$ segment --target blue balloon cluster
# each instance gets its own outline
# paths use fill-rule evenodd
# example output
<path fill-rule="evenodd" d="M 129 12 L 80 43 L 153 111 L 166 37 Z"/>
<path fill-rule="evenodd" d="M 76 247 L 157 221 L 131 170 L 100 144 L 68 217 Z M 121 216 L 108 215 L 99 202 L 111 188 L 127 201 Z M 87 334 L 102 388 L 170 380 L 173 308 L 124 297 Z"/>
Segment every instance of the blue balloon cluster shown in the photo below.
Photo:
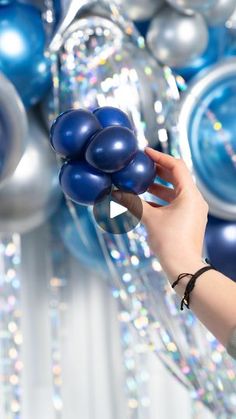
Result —
<path fill-rule="evenodd" d="M 143 194 L 154 180 L 156 171 L 154 162 L 142 151 L 138 150 L 138 146 L 133 127 L 127 115 L 119 109 L 107 106 L 98 108 L 91 112 L 84 109 L 75 109 L 69 110 L 59 115 L 52 125 L 50 135 L 50 139 L 52 146 L 57 153 L 66 160 L 60 171 L 59 179 L 63 192 L 74 202 L 84 205 L 93 205 L 96 200 L 100 199 L 110 192 L 113 184 L 121 190 L 137 194 Z"/>

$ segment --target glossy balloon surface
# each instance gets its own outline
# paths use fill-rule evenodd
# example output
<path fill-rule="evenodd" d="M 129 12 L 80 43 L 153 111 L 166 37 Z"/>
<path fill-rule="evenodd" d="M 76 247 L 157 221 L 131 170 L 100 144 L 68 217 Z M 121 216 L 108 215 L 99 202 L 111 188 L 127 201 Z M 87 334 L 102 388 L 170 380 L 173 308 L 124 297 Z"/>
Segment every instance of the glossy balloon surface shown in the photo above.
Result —
<path fill-rule="evenodd" d="M 117 127 L 109 127 L 105 128 L 94 137 L 87 148 L 85 156 L 88 163 L 100 170 L 111 173 L 121 169 L 127 165 L 131 160 L 134 156 L 137 150 L 137 142 L 135 137 L 131 130 L 121 127 L 115 126 Z"/>
<path fill-rule="evenodd" d="M 110 192 L 111 188 L 111 178 L 106 174 L 97 170 L 82 160 L 81 162 L 72 162 L 66 163 L 62 166 L 60 174 L 60 181 L 61 187 L 64 193 L 73 201 L 79 204 L 86 205 L 93 205 L 97 199 Z"/>
<path fill-rule="evenodd" d="M 147 20 L 152 18 L 154 14 L 158 11 L 163 4 L 165 0 L 144 0 L 146 1 L 140 0 L 114 0 L 114 3 L 118 5 L 121 9 L 122 12 L 128 16 L 131 20 L 138 21 Z"/>
<path fill-rule="evenodd" d="M 119 109 L 114 107 L 104 106 L 106 107 L 101 107 L 94 110 L 93 112 L 99 121 L 103 128 L 105 128 L 111 126 L 121 126 L 131 129 L 129 130 L 133 130 L 134 128 L 129 119 L 126 113 Z"/>
<path fill-rule="evenodd" d="M 214 2 L 210 8 L 205 10 L 204 11 L 204 15 L 209 25 L 212 26 L 223 25 L 232 14 L 234 12 L 236 5 L 235 0 L 214 0 Z"/>
<path fill-rule="evenodd" d="M 57 208 L 62 196 L 58 182 L 58 169 L 55 157 L 55 153 L 50 148 L 48 141 L 48 135 L 44 130 L 33 114 L 28 114 L 29 128 L 26 145 L 26 149 L 14 173 L 4 184 L 0 191 L 0 232 L 13 232 L 24 233 L 37 227 L 45 221 Z"/>
<path fill-rule="evenodd" d="M 140 194 L 144 193 L 153 182 L 155 178 L 156 172 L 155 164 L 153 162 L 144 152 L 138 151 L 133 160 L 123 169 L 117 172 L 112 175 L 112 180 L 116 187 L 122 190 L 135 193 L 136 194 Z"/>
<path fill-rule="evenodd" d="M 49 88 L 51 79 L 50 74 L 50 60 L 44 56 L 45 39 L 45 35 L 39 10 L 32 6 L 15 2 L 8 5 L 0 7 L 0 70 L 12 81 L 26 106 L 28 107 L 38 102 L 45 94 Z"/>
<path fill-rule="evenodd" d="M 197 11 L 201 13 L 205 10 L 207 10 L 218 0 L 167 0 L 169 4 L 178 10 L 185 13 L 190 14 Z"/>
<path fill-rule="evenodd" d="M 236 264 L 235 260 L 236 238 L 236 222 L 232 222 L 226 221 L 213 217 L 209 217 L 207 226 L 206 231 L 205 240 L 206 250 L 209 258 L 211 262 L 215 267 L 218 270 L 230 278 L 236 281 Z"/>
<path fill-rule="evenodd" d="M 147 35 L 147 42 L 153 54 L 158 61 L 171 67 L 181 67 L 203 53 L 207 46 L 208 42 L 208 30 L 204 19 L 200 14 L 196 14 L 189 16 L 181 14 L 169 7 L 164 7 L 151 22 Z"/>
<path fill-rule="evenodd" d="M 0 72 L 0 186 L 2 186 L 3 181 L 13 174 L 22 156 L 26 146 L 26 138 L 28 126 L 28 123 L 25 110 L 21 100 L 17 92 L 11 82 Z"/>
<path fill-rule="evenodd" d="M 64 157 L 71 158 L 78 158 L 83 157 L 84 152 L 86 147 L 94 134 L 102 128 L 97 119 L 92 113 L 84 109 L 78 109 L 76 110 L 69 110 L 61 114 L 54 122 L 51 128 L 50 135 L 51 143 L 55 151 Z"/>

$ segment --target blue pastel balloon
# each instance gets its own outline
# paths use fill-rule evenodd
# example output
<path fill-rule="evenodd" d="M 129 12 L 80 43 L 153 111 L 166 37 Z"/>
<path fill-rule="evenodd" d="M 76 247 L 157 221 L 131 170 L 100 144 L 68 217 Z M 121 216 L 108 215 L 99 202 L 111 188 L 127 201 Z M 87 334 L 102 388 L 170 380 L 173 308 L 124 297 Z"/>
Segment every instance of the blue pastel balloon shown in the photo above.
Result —
<path fill-rule="evenodd" d="M 130 162 L 134 156 L 137 150 L 137 142 L 136 138 L 130 129 L 124 127 L 120 127 L 109 127 L 105 128 L 100 132 L 94 136 L 87 149 L 85 156 L 88 163 L 100 170 L 111 173 L 119 170 L 126 166 Z"/>
<path fill-rule="evenodd" d="M 95 227 L 92 220 L 92 216 L 90 213 L 89 209 L 84 206 L 74 204 L 74 208 L 77 222 L 75 222 L 65 202 L 54 217 L 54 223 L 58 232 L 59 232 L 61 238 L 69 252 L 84 265 L 99 272 L 104 275 L 108 273 L 107 265 L 102 251 L 100 246 Z"/>
<path fill-rule="evenodd" d="M 66 163 L 62 166 L 59 177 L 61 187 L 64 193 L 73 201 L 79 204 L 86 205 L 92 205 L 99 199 L 110 192 L 111 188 L 111 180 L 110 176 L 92 167 L 84 161 L 76 162 L 70 162 Z"/>
<path fill-rule="evenodd" d="M 112 181 L 116 187 L 122 190 L 135 193 L 136 194 L 140 194 L 144 193 L 153 182 L 155 178 L 156 174 L 156 170 L 154 162 L 142 151 L 138 151 L 133 159 L 126 167 L 112 175 Z"/>
<path fill-rule="evenodd" d="M 64 157 L 73 159 L 74 158 L 82 158 L 85 151 L 86 147 L 95 133 L 102 129 L 102 128 L 99 122 L 92 112 L 82 109 L 72 109 L 60 114 L 51 127 L 50 136 L 50 141 L 55 151 Z"/>
<path fill-rule="evenodd" d="M 206 230 L 205 241 L 207 255 L 214 266 L 218 270 L 230 278 L 236 281 L 236 264 L 235 260 L 236 238 L 236 222 L 229 221 L 225 221 L 211 216 L 209 216 Z"/>
<path fill-rule="evenodd" d="M 23 4 L 16 2 L 0 6 L 0 70 L 12 81 L 21 97 L 26 107 L 33 105 L 40 101 L 50 87 L 51 80 L 50 69 L 50 60 L 44 56 L 45 41 L 46 41 L 43 25 L 40 13 L 38 9 L 30 5 Z"/>
<path fill-rule="evenodd" d="M 96 116 L 103 128 L 105 128 L 111 126 L 122 126 L 130 129 L 133 130 L 134 128 L 131 122 L 126 114 L 121 110 L 117 108 L 109 106 L 104 106 L 106 107 L 101 107 L 94 110 L 93 112 Z"/>

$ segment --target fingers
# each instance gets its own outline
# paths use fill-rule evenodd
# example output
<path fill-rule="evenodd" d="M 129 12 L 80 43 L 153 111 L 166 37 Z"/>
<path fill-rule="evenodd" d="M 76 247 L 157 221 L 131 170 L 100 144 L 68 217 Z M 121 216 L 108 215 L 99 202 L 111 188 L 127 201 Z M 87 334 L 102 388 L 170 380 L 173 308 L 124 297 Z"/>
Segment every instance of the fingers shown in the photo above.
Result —
<path fill-rule="evenodd" d="M 149 156 L 157 165 L 157 172 L 162 178 L 161 174 L 163 174 L 163 179 L 164 179 L 171 183 L 175 186 L 180 190 L 184 189 L 186 185 L 193 185 L 193 180 L 190 172 L 187 167 L 185 163 L 182 159 L 177 159 L 169 155 L 152 149 L 148 147 L 144 150 Z"/>
<path fill-rule="evenodd" d="M 158 197 L 167 202 L 172 202 L 176 197 L 176 193 L 174 189 L 169 188 L 157 183 L 154 183 L 149 187 L 148 192 Z"/>
<path fill-rule="evenodd" d="M 118 202 L 129 210 L 135 217 L 139 219 L 141 217 L 140 221 L 144 223 L 148 220 L 149 220 L 151 216 L 150 211 L 153 210 L 153 207 L 159 207 L 159 205 L 152 203 L 147 202 L 141 199 L 135 195 L 131 193 L 119 191 L 113 191 L 112 194 L 113 196 L 116 200 Z M 140 211 L 140 202 L 142 205 L 142 211 Z"/>

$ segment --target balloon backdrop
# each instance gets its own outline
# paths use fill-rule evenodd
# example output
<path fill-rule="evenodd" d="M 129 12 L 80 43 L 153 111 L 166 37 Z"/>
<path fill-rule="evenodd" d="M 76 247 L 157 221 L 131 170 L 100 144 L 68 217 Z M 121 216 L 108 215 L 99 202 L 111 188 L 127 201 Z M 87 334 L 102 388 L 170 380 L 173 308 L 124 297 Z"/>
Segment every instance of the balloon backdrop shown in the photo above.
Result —
<path fill-rule="evenodd" d="M 174 100 L 178 94 L 174 79 L 169 69 L 162 70 L 145 48 L 144 41 L 136 32 L 132 24 L 122 19 L 114 8 L 107 5 L 101 9 L 101 5 L 96 4 L 90 8 L 84 17 L 81 13 L 76 14 L 74 19 L 68 23 L 68 19 L 62 22 L 58 35 L 51 41 L 50 48 L 54 74 L 54 101 L 47 101 L 44 106 L 44 113 L 47 119 L 51 108 L 51 119 L 55 119 L 55 108 L 57 114 L 67 109 L 83 107 L 92 110 L 100 106 L 114 106 L 120 108 L 129 115 L 137 130 L 137 137 L 140 149 L 148 144 L 156 148 L 159 143 L 159 136 L 165 128 L 166 119 L 173 107 Z"/>
<path fill-rule="evenodd" d="M 216 0 L 167 0 L 169 4 L 178 10 L 185 13 L 189 14 L 193 14 L 193 12 L 197 11 L 201 13 L 202 12 L 209 9 L 214 4 Z"/>
<path fill-rule="evenodd" d="M 21 158 L 25 148 L 26 140 L 25 142 L 28 127 L 27 123 L 27 119 L 24 107 L 19 96 L 11 82 L 0 72 L 0 187 L 1 187 L 3 180 L 8 178 L 15 170 Z"/>
<path fill-rule="evenodd" d="M 33 114 L 29 114 L 29 130 L 26 149 L 24 154 L 13 175 L 8 179 L 0 190 L 0 232 L 14 232 L 23 233 L 37 227 L 47 219 L 56 209 L 61 198 L 61 194 L 57 178 L 58 172 L 57 165 L 54 154 L 48 144 L 47 134 L 41 126 Z"/>
<path fill-rule="evenodd" d="M 50 64 L 49 59 L 44 56 L 45 36 L 42 22 L 39 10 L 32 6 L 15 2 L 13 2 L 4 6 L 0 6 L 0 70 L 12 81 L 26 106 L 28 107 L 35 104 L 44 96 L 50 85 Z"/>
<path fill-rule="evenodd" d="M 236 262 L 235 258 L 236 240 L 236 222 L 231 222 L 218 219 L 214 217 L 209 217 L 205 237 L 206 251 L 211 262 L 215 267 L 218 270 L 230 278 L 236 281 Z"/>
<path fill-rule="evenodd" d="M 205 10 L 203 10 L 204 15 L 207 21 L 210 26 L 221 25 L 223 25 L 232 14 L 235 9 L 236 3 L 235 5 L 235 0 L 214 0 L 214 1 L 211 7 Z"/>
<path fill-rule="evenodd" d="M 151 19 L 153 16 L 160 8 L 164 3 L 164 0 L 144 0 L 146 1 L 138 0 L 116 0 L 114 1 L 121 9 L 122 13 L 127 15 L 130 19 L 135 21 L 146 20 Z"/>
<path fill-rule="evenodd" d="M 208 34 L 209 38 L 207 47 L 205 51 L 199 56 L 183 67 L 179 68 L 175 68 L 176 73 L 180 75 L 187 81 L 188 81 L 193 77 L 206 68 L 215 63 L 220 59 L 226 54 L 230 54 L 229 52 L 230 46 L 232 42 L 230 37 L 229 32 L 225 26 L 217 26 L 208 28 Z"/>
<path fill-rule="evenodd" d="M 105 259 L 98 240 L 96 231 L 93 224 L 90 213 L 86 207 L 79 205 L 74 205 L 72 209 L 75 213 L 77 217 L 77 222 L 75 223 L 70 211 L 68 205 L 64 202 L 60 209 L 56 214 L 53 221 L 55 224 L 65 245 L 74 257 L 75 257 L 85 265 L 103 274 L 108 274 L 108 270 Z"/>
<path fill-rule="evenodd" d="M 200 14 L 196 14 L 189 16 L 181 14 L 169 7 L 164 7 L 151 22 L 147 35 L 147 44 L 158 61 L 172 67 L 181 67 L 200 55 L 206 49 L 208 42 L 208 30 L 204 19 Z"/>
<path fill-rule="evenodd" d="M 223 218 L 236 221 L 236 137 L 235 133 L 236 129 L 235 120 L 236 98 L 236 58 L 231 58 L 218 63 L 199 75 L 199 78 L 193 79 L 183 97 L 179 108 L 178 121 L 178 136 L 174 133 L 172 141 L 172 154 L 176 155 L 180 153 L 188 165 L 189 169 L 193 171 L 198 185 L 209 204 L 210 212 L 217 217 Z"/>

